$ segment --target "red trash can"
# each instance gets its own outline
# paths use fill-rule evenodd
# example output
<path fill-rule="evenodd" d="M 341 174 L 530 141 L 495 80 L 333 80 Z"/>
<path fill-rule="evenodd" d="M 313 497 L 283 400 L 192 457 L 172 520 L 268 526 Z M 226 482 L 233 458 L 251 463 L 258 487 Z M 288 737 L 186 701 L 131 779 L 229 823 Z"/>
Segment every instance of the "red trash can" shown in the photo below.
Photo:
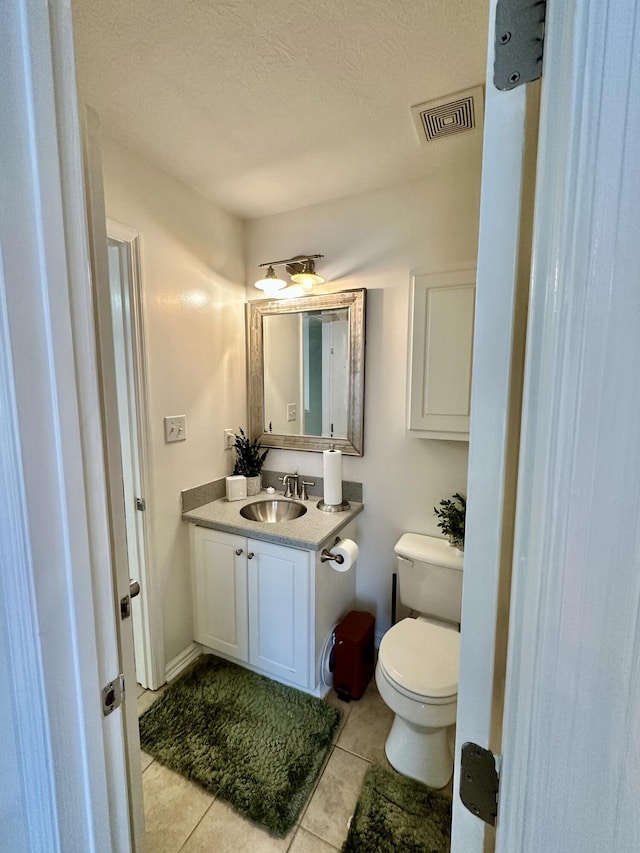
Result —
<path fill-rule="evenodd" d="M 335 629 L 334 662 L 334 689 L 340 699 L 347 701 L 361 698 L 374 672 L 374 639 L 375 619 L 373 615 L 367 612 L 352 610 Z"/>

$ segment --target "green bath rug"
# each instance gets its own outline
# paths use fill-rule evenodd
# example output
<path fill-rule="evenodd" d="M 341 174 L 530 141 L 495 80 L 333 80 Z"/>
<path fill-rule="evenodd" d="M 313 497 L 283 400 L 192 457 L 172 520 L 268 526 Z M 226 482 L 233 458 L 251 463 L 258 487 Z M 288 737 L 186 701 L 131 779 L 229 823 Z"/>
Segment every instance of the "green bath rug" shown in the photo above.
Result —
<path fill-rule="evenodd" d="M 213 656 L 208 656 L 184 677 L 171 686 L 140 718 L 141 748 L 162 763 L 226 801 L 240 813 L 282 838 L 295 823 L 320 771 L 341 716 L 341 712 L 321 700 Z"/>
<path fill-rule="evenodd" d="M 342 853 L 420 853 L 447 853 L 450 849 L 451 814 L 451 800 L 445 795 L 418 782 L 378 766 L 373 766 L 368 770 Z"/>

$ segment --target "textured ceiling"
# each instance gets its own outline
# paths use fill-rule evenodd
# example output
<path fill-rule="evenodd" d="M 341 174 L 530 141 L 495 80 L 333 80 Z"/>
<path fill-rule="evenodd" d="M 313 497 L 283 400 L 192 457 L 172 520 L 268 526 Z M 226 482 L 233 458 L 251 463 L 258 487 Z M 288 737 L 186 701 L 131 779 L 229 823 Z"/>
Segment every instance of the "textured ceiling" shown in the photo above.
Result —
<path fill-rule="evenodd" d="M 484 82 L 488 10 L 484 0 L 253 0 L 73 0 L 79 90 L 81 98 L 96 109 L 108 134 L 242 218 L 253 218 L 384 187 L 451 168 L 465 168 L 480 162 L 480 134 L 462 134 L 424 146 L 418 138 L 409 107 Z"/>

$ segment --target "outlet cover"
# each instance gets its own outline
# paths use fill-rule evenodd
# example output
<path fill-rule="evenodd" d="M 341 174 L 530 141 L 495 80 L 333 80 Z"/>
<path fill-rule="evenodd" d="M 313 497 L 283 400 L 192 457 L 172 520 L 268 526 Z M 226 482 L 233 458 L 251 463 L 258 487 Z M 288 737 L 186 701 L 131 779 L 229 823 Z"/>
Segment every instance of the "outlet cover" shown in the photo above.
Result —
<path fill-rule="evenodd" d="M 232 449 L 235 444 L 235 434 L 233 429 L 224 429 L 224 449 Z"/>
<path fill-rule="evenodd" d="M 287 421 L 295 421 L 297 417 L 297 408 L 295 403 L 287 404 Z"/>
<path fill-rule="evenodd" d="M 173 442 L 186 440 L 186 416 L 168 416 L 164 417 L 164 425 L 165 443 L 169 443 Z"/>

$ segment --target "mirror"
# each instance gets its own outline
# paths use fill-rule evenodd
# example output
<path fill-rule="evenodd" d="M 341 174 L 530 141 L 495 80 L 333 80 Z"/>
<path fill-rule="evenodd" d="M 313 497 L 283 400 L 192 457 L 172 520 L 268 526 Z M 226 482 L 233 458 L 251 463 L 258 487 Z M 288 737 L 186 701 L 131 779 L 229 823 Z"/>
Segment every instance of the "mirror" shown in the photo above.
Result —
<path fill-rule="evenodd" d="M 365 288 L 328 294 L 288 299 L 255 300 L 247 303 L 249 428 L 252 436 L 258 435 L 261 444 L 277 448 L 322 451 L 333 445 L 347 455 L 363 455 L 364 350 Z"/>

